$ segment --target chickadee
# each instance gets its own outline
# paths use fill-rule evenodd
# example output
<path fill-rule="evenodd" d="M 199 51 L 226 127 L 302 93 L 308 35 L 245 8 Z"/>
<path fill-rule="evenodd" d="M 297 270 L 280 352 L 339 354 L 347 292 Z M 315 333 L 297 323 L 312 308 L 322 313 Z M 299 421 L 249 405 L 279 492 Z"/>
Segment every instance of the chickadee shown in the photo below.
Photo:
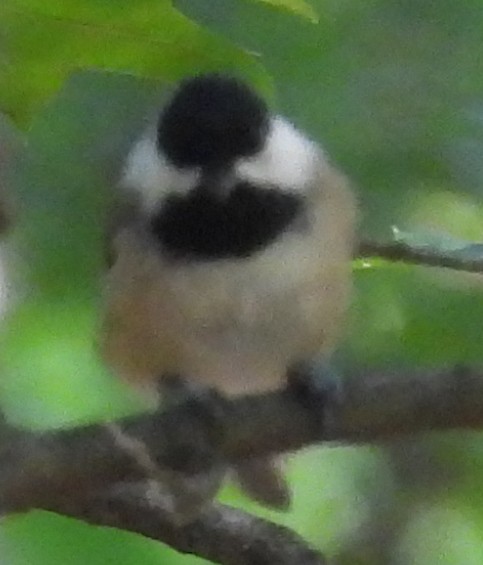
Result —
<path fill-rule="evenodd" d="M 338 340 L 350 293 L 351 257 L 356 205 L 345 177 L 331 164 L 323 150 L 283 117 L 270 113 L 264 101 L 244 83 L 224 75 L 202 75 L 183 81 L 163 109 L 156 127 L 145 132 L 129 152 L 120 185 L 127 204 L 114 227 L 101 344 L 103 357 L 118 375 L 144 387 L 175 373 L 227 395 L 247 395 L 284 387 L 288 371 L 299 362 L 330 354 Z M 260 501 L 275 507 L 287 504 L 288 490 L 275 464 L 268 460 L 253 460 L 237 468 L 241 486 Z"/>

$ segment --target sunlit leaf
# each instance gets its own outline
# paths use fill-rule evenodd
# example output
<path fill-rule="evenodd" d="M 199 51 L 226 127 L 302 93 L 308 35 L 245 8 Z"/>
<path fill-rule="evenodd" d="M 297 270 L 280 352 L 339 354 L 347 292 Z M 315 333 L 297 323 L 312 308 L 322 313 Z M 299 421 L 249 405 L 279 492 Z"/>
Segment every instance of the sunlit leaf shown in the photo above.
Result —
<path fill-rule="evenodd" d="M 316 11 L 310 3 L 303 0 L 258 0 L 256 1 L 264 2 L 268 4 L 286 9 L 291 11 L 299 15 L 303 16 L 307 18 L 314 23 L 318 23 L 318 16 Z"/>

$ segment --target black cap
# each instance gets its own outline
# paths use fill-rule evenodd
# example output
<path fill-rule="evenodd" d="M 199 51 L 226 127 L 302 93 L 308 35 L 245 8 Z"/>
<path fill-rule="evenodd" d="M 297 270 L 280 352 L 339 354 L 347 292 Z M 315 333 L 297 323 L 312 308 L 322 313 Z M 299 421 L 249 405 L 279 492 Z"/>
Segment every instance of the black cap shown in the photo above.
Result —
<path fill-rule="evenodd" d="M 209 74 L 188 79 L 182 82 L 161 115 L 158 127 L 158 143 L 160 148 L 171 162 L 178 167 L 192 167 L 213 168 L 225 166 L 237 158 L 251 156 L 262 148 L 268 127 L 269 114 L 265 102 L 249 87 L 235 78 L 214 74 Z"/>

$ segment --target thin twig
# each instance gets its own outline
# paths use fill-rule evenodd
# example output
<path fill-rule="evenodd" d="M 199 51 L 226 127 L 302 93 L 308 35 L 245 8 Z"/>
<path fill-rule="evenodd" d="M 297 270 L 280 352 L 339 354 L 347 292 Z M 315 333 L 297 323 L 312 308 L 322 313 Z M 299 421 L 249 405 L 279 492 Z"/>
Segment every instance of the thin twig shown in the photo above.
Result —
<path fill-rule="evenodd" d="M 449 250 L 445 250 L 437 249 L 431 246 L 425 246 L 421 245 L 415 246 L 402 241 L 396 241 L 384 243 L 380 242 L 375 242 L 366 240 L 361 242 L 358 248 L 357 256 L 361 258 L 379 257 L 394 262 L 402 262 L 426 266 L 449 268 L 455 270 L 477 273 L 483 273 L 483 245 L 475 243 L 464 246 L 459 249 Z"/>

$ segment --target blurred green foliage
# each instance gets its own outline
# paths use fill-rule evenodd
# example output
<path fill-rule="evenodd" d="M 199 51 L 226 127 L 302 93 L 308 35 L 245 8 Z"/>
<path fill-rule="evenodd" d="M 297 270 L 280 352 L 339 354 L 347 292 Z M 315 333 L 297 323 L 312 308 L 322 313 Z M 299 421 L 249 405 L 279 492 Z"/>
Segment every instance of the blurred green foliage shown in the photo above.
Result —
<path fill-rule="evenodd" d="M 394 224 L 405 232 L 436 232 L 480 242 L 483 238 L 483 9 L 482 0 L 311 0 L 256 1 L 234 0 L 100 0 L 3 0 L 0 6 L 0 144 L 16 136 L 16 157 L 10 168 L 10 183 L 17 205 L 18 228 L 5 252 L 10 312 L 3 324 L 0 402 L 12 421 L 40 429 L 108 418 L 142 408 L 98 362 L 95 349 L 96 323 L 101 304 L 102 228 L 110 191 L 127 147 L 160 104 L 167 84 L 187 74 L 212 69 L 233 71 L 247 78 L 271 99 L 274 106 L 319 140 L 355 181 L 361 204 L 361 232 L 387 238 Z M 404 441 L 384 448 L 320 448 L 295 457 L 290 472 L 296 492 L 293 512 L 282 516 L 260 510 L 228 487 L 222 498 L 288 524 L 343 564 L 477 564 L 483 561 L 483 447 L 480 434 L 450 434 Z M 355 271 L 356 288 L 348 339 L 337 356 L 341 367 L 348 371 L 356 367 L 432 367 L 452 363 L 483 363 L 483 288 L 481 276 L 375 262 Z M 126 533 L 93 528 L 62 517 L 39 512 L 4 520 L 1 532 L 2 554 L 14 565 L 65 563 L 196 563 L 202 560 L 180 556 L 159 544 Z"/>

